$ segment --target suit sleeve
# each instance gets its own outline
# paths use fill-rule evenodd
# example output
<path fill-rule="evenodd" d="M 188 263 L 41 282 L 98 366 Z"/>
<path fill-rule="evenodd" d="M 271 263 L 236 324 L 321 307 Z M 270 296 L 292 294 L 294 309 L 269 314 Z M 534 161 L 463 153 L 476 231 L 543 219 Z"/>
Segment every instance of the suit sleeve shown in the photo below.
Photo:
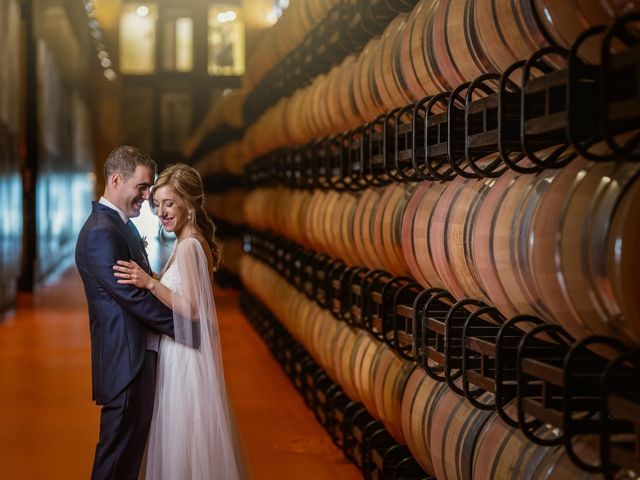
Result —
<path fill-rule="evenodd" d="M 129 313 L 149 328 L 159 333 L 174 337 L 173 314 L 171 310 L 164 305 L 146 290 L 129 285 L 124 285 L 117 283 L 117 279 L 114 275 L 113 265 L 119 260 L 129 260 L 127 249 L 119 246 L 123 242 L 112 229 L 101 226 L 97 226 L 88 233 L 86 247 L 88 266 L 99 285 L 103 288 Z"/>

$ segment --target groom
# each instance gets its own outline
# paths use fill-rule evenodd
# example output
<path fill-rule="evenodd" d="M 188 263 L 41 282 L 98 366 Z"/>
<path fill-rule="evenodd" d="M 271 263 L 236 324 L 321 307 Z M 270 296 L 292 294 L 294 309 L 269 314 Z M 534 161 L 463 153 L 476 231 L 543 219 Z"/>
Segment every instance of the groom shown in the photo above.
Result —
<path fill-rule="evenodd" d="M 82 278 L 88 302 L 90 326 L 93 388 L 93 399 L 101 406 L 100 431 L 93 464 L 92 479 L 136 480 L 139 471 L 151 421 L 154 401 L 156 368 L 159 333 L 174 337 L 172 311 L 146 290 L 127 285 L 118 284 L 112 268 L 118 260 L 133 260 L 150 273 L 144 245 L 130 218 L 139 216 L 142 203 L 147 200 L 155 177 L 156 165 L 149 155 L 134 147 L 121 145 L 110 153 L 104 165 L 105 191 L 99 202 L 94 202 L 92 212 L 79 234 L 75 254 L 77 266 Z"/>

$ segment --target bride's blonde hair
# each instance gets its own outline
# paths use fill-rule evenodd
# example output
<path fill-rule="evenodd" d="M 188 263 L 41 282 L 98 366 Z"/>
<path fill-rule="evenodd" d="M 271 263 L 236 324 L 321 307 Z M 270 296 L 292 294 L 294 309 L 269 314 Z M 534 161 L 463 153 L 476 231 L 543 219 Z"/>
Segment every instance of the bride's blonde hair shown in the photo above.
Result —
<path fill-rule="evenodd" d="M 209 246 L 212 252 L 214 265 L 216 271 L 221 261 L 221 254 L 220 247 L 215 237 L 215 225 L 206 212 L 204 208 L 204 189 L 202 179 L 198 171 L 188 165 L 179 163 L 170 166 L 162 171 L 154 185 L 151 193 L 150 204 L 153 205 L 153 192 L 159 188 L 165 186 L 169 186 L 187 205 L 194 212 L 189 218 L 190 224 L 201 231 Z"/>

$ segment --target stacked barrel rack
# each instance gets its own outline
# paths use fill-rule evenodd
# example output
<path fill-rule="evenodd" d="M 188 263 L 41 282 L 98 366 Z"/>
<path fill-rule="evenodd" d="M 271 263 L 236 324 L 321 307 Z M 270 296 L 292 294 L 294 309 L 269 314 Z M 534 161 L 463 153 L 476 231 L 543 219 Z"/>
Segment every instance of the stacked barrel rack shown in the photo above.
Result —
<path fill-rule="evenodd" d="M 632 478 L 640 468 L 640 303 L 636 290 L 640 268 L 640 219 L 634 208 L 640 198 L 639 130 L 640 126 L 640 6 L 635 2 L 561 2 L 538 0 L 449 0 L 391 1 L 320 0 L 296 3 L 264 42 L 247 75 L 243 135 L 235 168 L 242 171 L 242 190 L 224 194 L 244 204 L 241 221 L 249 226 L 238 271 L 246 289 L 243 307 L 331 436 L 367 478 Z"/>

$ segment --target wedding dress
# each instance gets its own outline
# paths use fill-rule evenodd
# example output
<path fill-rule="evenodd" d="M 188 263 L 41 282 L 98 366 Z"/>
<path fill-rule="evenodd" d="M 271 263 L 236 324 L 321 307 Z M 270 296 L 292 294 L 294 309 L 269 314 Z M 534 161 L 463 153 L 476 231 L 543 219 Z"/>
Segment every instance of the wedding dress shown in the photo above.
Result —
<path fill-rule="evenodd" d="M 144 478 L 148 480 L 235 480 L 240 478 L 239 456 L 234 445 L 234 424 L 227 402 L 216 313 L 206 256 L 199 242 L 193 238 L 186 238 L 176 245 L 175 250 L 161 279 L 161 283 L 173 291 L 172 300 L 176 340 L 162 336 L 159 352 L 155 404 L 147 447 Z M 201 344 L 198 350 L 191 348 L 194 322 L 201 334 Z"/>

